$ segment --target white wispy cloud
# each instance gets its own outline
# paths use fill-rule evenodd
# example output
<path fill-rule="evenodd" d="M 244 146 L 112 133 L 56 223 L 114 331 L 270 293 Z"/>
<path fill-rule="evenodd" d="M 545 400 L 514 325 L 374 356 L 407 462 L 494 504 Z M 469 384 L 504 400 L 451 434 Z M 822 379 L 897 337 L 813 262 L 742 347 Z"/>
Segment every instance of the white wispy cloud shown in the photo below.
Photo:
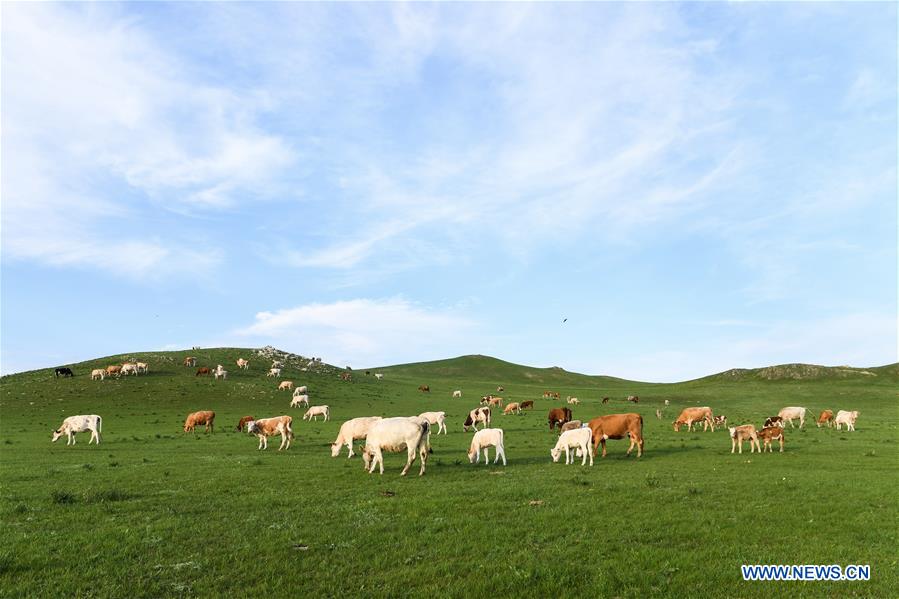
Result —
<path fill-rule="evenodd" d="M 197 248 L 192 236 L 174 239 L 168 231 L 153 231 L 147 223 L 158 208 L 184 212 L 232 206 L 236 195 L 258 197 L 272 190 L 271 179 L 294 159 L 290 146 L 278 137 L 259 130 L 254 115 L 261 109 L 257 96 L 197 83 L 193 73 L 146 34 L 139 21 L 112 9 L 96 10 L 83 5 L 30 4 L 4 7 L 3 32 L 3 244 L 6 257 L 103 269 L 113 273 L 162 274 L 179 268 L 169 256 L 197 251 L 200 266 L 214 265 L 220 252 L 213 247 Z"/>

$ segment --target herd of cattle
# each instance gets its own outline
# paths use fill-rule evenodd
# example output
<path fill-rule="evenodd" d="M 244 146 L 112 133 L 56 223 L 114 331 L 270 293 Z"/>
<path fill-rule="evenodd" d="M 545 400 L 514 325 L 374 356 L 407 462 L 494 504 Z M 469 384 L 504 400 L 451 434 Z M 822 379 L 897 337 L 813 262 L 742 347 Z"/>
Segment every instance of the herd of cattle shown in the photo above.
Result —
<path fill-rule="evenodd" d="M 343 423 L 331 448 L 331 457 L 338 457 L 343 446 L 347 446 L 348 458 L 353 457 L 353 441 L 365 440 L 362 455 L 364 468 L 371 474 L 377 467 L 384 473 L 383 452 L 407 452 L 407 461 L 402 471 L 404 476 L 418 456 L 421 463 L 419 475 L 423 475 L 431 448 L 430 437 L 434 426 L 437 434 L 447 434 L 445 411 L 433 411 L 409 417 L 359 416 Z M 601 456 L 606 457 L 606 440 L 629 439 L 628 456 L 636 448 L 638 457 L 642 456 L 644 445 L 642 416 L 637 413 L 610 414 L 593 418 L 585 423 L 574 418 L 570 407 L 554 407 L 548 411 L 548 425 L 551 432 L 558 428 L 559 438 L 550 452 L 553 462 L 558 462 L 564 450 L 567 465 L 573 463 L 575 457 L 581 457 L 584 466 L 589 458 L 591 467 L 597 450 L 601 446 Z M 470 463 L 479 463 L 482 451 L 487 465 L 489 447 L 495 448 L 494 464 L 501 460 L 506 465 L 503 428 L 490 428 L 493 408 L 502 408 L 504 415 L 519 414 L 534 407 L 534 401 L 510 402 L 503 408 L 503 398 L 490 394 L 481 397 L 481 406 L 470 410 L 463 424 L 463 431 L 474 430 L 468 453 Z M 761 440 L 769 453 L 775 440 L 783 453 L 785 422 L 795 429 L 794 420 L 799 420 L 799 428 L 803 428 L 809 410 L 804 407 L 785 407 L 776 415 L 766 419 L 761 430 L 750 424 L 728 427 L 732 444 L 731 453 L 742 450 L 744 441 L 750 441 L 750 452 L 762 452 Z M 279 451 L 288 449 L 294 437 L 291 415 L 260 419 L 245 415 L 239 420 L 236 429 L 258 437 L 258 450 L 267 450 L 268 437 L 281 436 Z M 75 445 L 75 433 L 90 431 L 90 442 L 101 443 L 102 419 L 99 415 L 79 415 L 66 418 L 52 436 L 52 443 L 67 435 L 67 445 Z M 676 433 L 685 425 L 690 432 L 701 424 L 705 431 L 728 425 L 726 416 L 715 416 L 710 407 L 684 408 L 672 424 Z M 308 386 L 285 380 L 278 383 L 277 390 L 293 391 L 290 407 L 307 406 L 303 420 L 330 419 L 330 409 L 328 405 L 309 406 Z M 142 362 L 126 362 L 91 371 L 93 380 L 149 373 L 149 366 Z M 823 410 L 816 422 L 817 426 L 834 426 L 840 431 L 843 425 L 853 432 L 859 412 Z M 183 425 L 184 433 L 194 432 L 197 426 L 203 426 L 206 432 L 214 432 L 215 411 L 204 410 L 189 414 Z M 213 374 L 216 379 L 227 379 L 227 372 L 220 363 L 215 369 L 199 367 L 196 376 Z M 284 365 L 276 360 L 266 374 L 270 377 L 280 377 Z M 55 376 L 74 377 L 70 368 L 56 368 Z M 547 391 L 542 395 L 546 399 L 561 399 L 560 393 Z M 196 357 L 187 357 L 182 364 L 196 368 Z M 241 358 L 236 361 L 239 369 L 249 369 L 249 362 Z M 579 405 L 578 398 L 569 396 L 565 399 L 569 405 Z M 462 390 L 453 390 L 452 398 L 462 398 Z M 418 391 L 430 393 L 429 385 L 420 385 Z M 627 396 L 627 402 L 638 403 L 638 396 Z M 374 374 L 377 380 L 383 380 L 383 374 Z M 603 397 L 602 404 L 608 403 L 609 397 Z M 655 413 L 661 419 L 661 409 Z M 496 392 L 505 391 L 501 385 Z"/>

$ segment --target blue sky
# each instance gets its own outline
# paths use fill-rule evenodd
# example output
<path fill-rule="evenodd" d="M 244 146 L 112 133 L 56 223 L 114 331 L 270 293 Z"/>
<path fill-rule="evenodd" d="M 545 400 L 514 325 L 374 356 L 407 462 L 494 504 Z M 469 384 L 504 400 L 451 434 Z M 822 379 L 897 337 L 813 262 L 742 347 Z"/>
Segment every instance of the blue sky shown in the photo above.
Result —
<path fill-rule="evenodd" d="M 268 3 L 5 4 L 2 9 L 2 368 L 7 373 L 124 352 L 220 345 L 277 347 L 359 367 L 482 353 L 516 362 L 652 381 L 679 381 L 731 368 L 794 362 L 871 366 L 897 361 L 897 14 L 891 3 L 292 4 Z"/>

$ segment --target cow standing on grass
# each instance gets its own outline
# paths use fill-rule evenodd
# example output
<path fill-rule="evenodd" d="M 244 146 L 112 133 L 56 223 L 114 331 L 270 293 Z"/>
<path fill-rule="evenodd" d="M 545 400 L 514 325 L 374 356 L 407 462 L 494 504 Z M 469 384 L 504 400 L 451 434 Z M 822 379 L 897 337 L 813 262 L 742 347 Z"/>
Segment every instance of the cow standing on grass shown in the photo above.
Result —
<path fill-rule="evenodd" d="M 67 435 L 67 445 L 75 445 L 75 434 L 79 432 L 90 431 L 91 435 L 88 444 L 94 441 L 99 444 L 101 439 L 102 425 L 102 418 L 97 415 L 79 415 L 66 418 L 60 427 L 53 432 L 52 439 L 54 443 L 63 435 Z"/>
<path fill-rule="evenodd" d="M 383 419 L 379 415 L 372 417 L 361 417 L 352 419 L 343 423 L 334 442 L 331 446 L 331 453 L 332 457 L 337 457 L 340 453 L 342 446 L 346 445 L 348 452 L 348 459 L 354 455 L 352 444 L 354 440 L 365 439 L 372 426 L 377 422 Z"/>
<path fill-rule="evenodd" d="M 630 444 L 625 455 L 629 455 L 636 446 L 638 458 L 642 456 L 644 445 L 644 441 L 642 433 L 643 423 L 642 415 L 635 413 L 625 413 L 623 414 L 614 414 L 598 417 L 589 421 L 588 426 L 592 430 L 593 450 L 595 455 L 598 445 L 602 446 L 601 457 L 606 457 L 606 440 L 611 439 L 622 439 L 629 436 Z"/>
<path fill-rule="evenodd" d="M 384 472 L 383 451 L 396 452 L 407 451 L 407 461 L 400 475 L 405 476 L 418 455 L 421 460 L 420 477 L 425 473 L 428 451 L 428 439 L 430 431 L 430 425 L 425 419 L 402 417 L 396 417 L 383 419 L 373 424 L 368 433 L 362 455 L 364 468 L 371 474 L 380 465 L 380 475 Z"/>
<path fill-rule="evenodd" d="M 216 415 L 214 411 L 199 411 L 189 414 L 187 417 L 184 424 L 184 433 L 194 432 L 196 425 L 205 425 L 205 432 L 214 433 L 214 420 Z"/>
<path fill-rule="evenodd" d="M 290 443 L 294 436 L 292 428 L 292 417 L 287 415 L 284 415 L 276 417 L 268 418 L 247 422 L 247 433 L 255 435 L 259 438 L 259 443 L 258 450 L 267 450 L 267 438 L 273 436 L 280 434 L 282 438 L 278 451 L 289 449 Z"/>

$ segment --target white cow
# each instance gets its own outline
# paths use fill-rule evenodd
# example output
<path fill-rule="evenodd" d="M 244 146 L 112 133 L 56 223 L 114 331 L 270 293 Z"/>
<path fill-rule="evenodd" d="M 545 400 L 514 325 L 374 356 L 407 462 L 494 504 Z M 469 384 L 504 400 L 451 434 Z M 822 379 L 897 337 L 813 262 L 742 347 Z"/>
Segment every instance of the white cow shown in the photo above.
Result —
<path fill-rule="evenodd" d="M 300 395 L 294 395 L 289 407 L 299 407 L 301 403 L 305 403 L 308 408 L 309 406 L 309 396 L 305 394 Z"/>
<path fill-rule="evenodd" d="M 354 440 L 366 438 L 371 428 L 374 424 L 383 419 L 379 415 L 372 417 L 361 417 L 352 419 L 345 422 L 341 427 L 335 441 L 331 446 L 331 451 L 332 457 L 337 457 L 344 444 L 348 449 L 348 459 L 354 455 L 352 443 Z"/>
<path fill-rule="evenodd" d="M 362 456 L 364 468 L 371 474 L 378 465 L 380 465 L 380 474 L 384 473 L 383 456 L 382 451 L 399 452 L 405 448 L 407 452 L 407 462 L 400 475 L 405 476 L 416 457 L 416 453 L 421 457 L 421 463 L 420 476 L 424 474 L 428 455 L 428 439 L 430 426 L 426 420 L 403 417 L 396 417 L 383 419 L 373 424 L 368 433 Z"/>
<path fill-rule="evenodd" d="M 249 362 L 248 360 L 242 358 L 238 358 L 236 362 L 240 370 L 241 369 L 248 370 Z"/>
<path fill-rule="evenodd" d="M 488 447 L 494 446 L 496 453 L 494 463 L 497 463 L 501 457 L 504 467 L 506 464 L 506 457 L 504 451 L 504 434 L 502 429 L 494 429 L 486 428 L 476 432 L 472 439 L 468 455 L 470 463 L 478 463 L 480 456 L 481 450 L 483 450 L 486 466 L 489 461 Z"/>
<path fill-rule="evenodd" d="M 274 367 L 269 370 L 267 377 L 280 377 L 281 373 L 281 369 L 279 368 L 274 368 Z"/>
<path fill-rule="evenodd" d="M 454 390 L 452 394 L 452 397 L 455 398 L 461 398 L 462 396 L 462 391 L 460 390 Z"/>
<path fill-rule="evenodd" d="M 122 376 L 135 375 L 139 374 L 138 373 L 136 364 L 132 363 L 126 363 L 121 366 L 120 375 Z"/>
<path fill-rule="evenodd" d="M 855 431 L 855 423 L 859 413 L 858 411 L 849 411 L 839 410 L 834 420 L 837 430 L 842 430 L 841 425 L 845 423 L 848 431 Z"/>
<path fill-rule="evenodd" d="M 276 368 L 279 369 L 283 367 L 283 363 L 280 361 L 279 361 L 276 360 L 272 362 L 272 368 Z"/>
<path fill-rule="evenodd" d="M 310 407 L 303 416 L 303 420 L 316 420 L 316 416 L 321 415 L 324 417 L 324 421 L 329 421 L 329 406 L 325 405 L 319 405 Z"/>
<path fill-rule="evenodd" d="M 148 373 L 149 370 L 148 363 L 138 362 L 136 364 L 137 372 L 140 373 Z"/>
<path fill-rule="evenodd" d="M 99 444 L 101 440 L 102 424 L 102 418 L 97 415 L 79 415 L 66 418 L 58 429 L 52 432 L 52 442 L 56 442 L 62 435 L 67 435 L 67 445 L 75 445 L 75 434 L 79 432 L 91 431 L 91 437 L 88 443 L 89 445 L 92 440 Z"/>
<path fill-rule="evenodd" d="M 791 425 L 791 428 L 795 428 L 792 420 L 798 418 L 800 421 L 800 428 L 804 428 L 804 422 L 807 410 L 805 407 L 785 407 L 777 414 L 784 421 L 789 421 Z"/>
<path fill-rule="evenodd" d="M 278 390 L 289 390 L 293 389 L 294 384 L 293 381 L 285 380 L 280 383 L 278 387 Z"/>
<path fill-rule="evenodd" d="M 293 392 L 294 397 L 305 394 L 308 392 L 307 386 L 303 385 L 305 386 L 300 386 L 295 388 Z"/>
<path fill-rule="evenodd" d="M 570 397 L 570 395 L 567 399 L 567 403 L 573 405 L 579 405 L 579 399 L 576 397 Z"/>
<path fill-rule="evenodd" d="M 216 369 L 218 370 L 214 371 L 214 376 L 217 381 L 220 378 L 224 380 L 226 380 L 227 379 L 228 371 L 227 371 L 223 369 Z"/>
<path fill-rule="evenodd" d="M 447 428 L 445 424 L 445 412 L 441 411 L 437 412 L 425 412 L 420 414 L 419 417 L 428 421 L 430 425 L 438 425 L 438 435 L 442 430 L 443 434 L 447 434 Z"/>
<path fill-rule="evenodd" d="M 374 375 L 377 380 L 382 380 L 384 375 L 380 373 L 377 373 Z"/>
<path fill-rule="evenodd" d="M 551 451 L 552 460 L 557 463 L 563 449 L 566 456 L 566 464 L 574 463 L 574 459 L 571 455 L 570 449 L 575 447 L 578 451 L 578 455 L 583 456 L 582 462 L 582 466 L 586 464 L 587 457 L 589 456 L 591 466 L 593 466 L 592 430 L 589 427 L 585 428 L 576 428 L 563 432 L 560 436 L 555 446 Z"/>
<path fill-rule="evenodd" d="M 101 380 L 101 381 L 105 379 L 106 371 L 105 369 L 93 369 L 91 373 L 91 380 Z"/>

